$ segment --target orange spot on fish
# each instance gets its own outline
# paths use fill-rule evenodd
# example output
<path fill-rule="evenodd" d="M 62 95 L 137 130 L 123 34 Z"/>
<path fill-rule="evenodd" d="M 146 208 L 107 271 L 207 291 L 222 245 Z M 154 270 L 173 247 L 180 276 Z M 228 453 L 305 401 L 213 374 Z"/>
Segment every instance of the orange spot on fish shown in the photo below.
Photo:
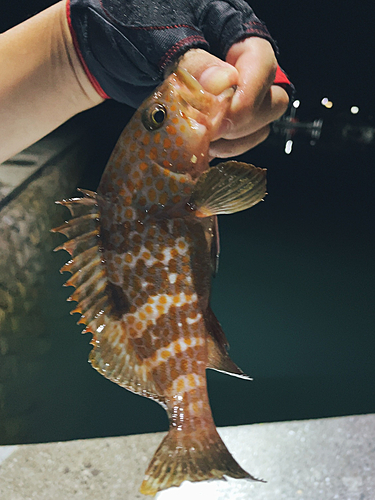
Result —
<path fill-rule="evenodd" d="M 171 178 L 169 182 L 169 187 L 172 193 L 176 194 L 179 190 L 178 184 L 177 183 L 174 178 Z"/>
<path fill-rule="evenodd" d="M 172 121 L 174 124 L 178 124 L 179 119 L 177 117 L 173 117 L 172 120 Z"/>
<path fill-rule="evenodd" d="M 150 136 L 151 135 L 147 134 L 143 137 L 142 141 L 143 145 L 148 145 L 150 141 Z"/>
<path fill-rule="evenodd" d="M 180 130 L 181 132 L 185 132 L 186 130 L 186 126 L 185 125 L 181 125 L 180 128 Z"/>
<path fill-rule="evenodd" d="M 179 154 L 178 150 L 174 150 L 171 154 L 172 161 L 173 159 L 174 161 L 177 160 L 177 159 L 179 155 Z"/>
<path fill-rule="evenodd" d="M 161 137 L 160 132 L 158 132 L 154 135 L 153 140 L 155 144 L 159 144 L 160 142 Z"/>
<path fill-rule="evenodd" d="M 156 147 L 152 147 L 149 153 L 149 156 L 151 160 L 157 160 L 158 154 L 157 148 Z"/>
<path fill-rule="evenodd" d="M 166 350 L 164 351 L 162 351 L 161 356 L 164 359 L 168 359 L 171 355 L 170 351 Z"/>
<path fill-rule="evenodd" d="M 199 414 L 199 406 L 197 402 L 194 402 L 191 406 L 192 410 L 195 414 Z"/>
<path fill-rule="evenodd" d="M 171 143 L 172 144 L 170 139 L 169 138 L 165 138 L 163 142 L 163 146 L 165 149 L 169 149 L 171 147 Z"/>
<path fill-rule="evenodd" d="M 177 195 L 172 198 L 173 203 L 177 204 L 178 203 L 181 201 L 181 196 Z"/>
<path fill-rule="evenodd" d="M 129 148 L 130 151 L 133 152 L 137 149 L 137 147 L 136 143 L 132 143 Z"/>
<path fill-rule="evenodd" d="M 152 177 L 148 176 L 147 178 L 146 176 L 145 183 L 148 186 L 152 185 L 154 181 L 153 181 Z"/>
<path fill-rule="evenodd" d="M 177 383 L 177 388 L 176 386 L 177 391 L 181 393 L 184 392 L 185 388 L 184 380 L 183 379 L 179 379 Z"/>
<path fill-rule="evenodd" d="M 158 190 L 161 191 L 164 187 L 164 181 L 163 179 L 159 179 L 156 183 L 155 185 Z"/>
<path fill-rule="evenodd" d="M 134 139 L 138 139 L 142 134 L 142 131 L 138 129 L 134 134 L 134 136 L 133 134 Z"/>
<path fill-rule="evenodd" d="M 141 162 L 139 165 L 139 169 L 142 171 L 144 171 L 148 168 L 148 164 L 145 162 Z"/>
<path fill-rule="evenodd" d="M 140 198 L 138 202 L 140 206 L 145 206 L 147 202 L 146 198 L 143 196 L 141 197 Z"/>
<path fill-rule="evenodd" d="M 139 322 L 136 323 L 135 326 L 137 330 L 142 330 L 143 328 L 143 323 L 139 321 Z"/>
<path fill-rule="evenodd" d="M 147 240 L 144 245 L 150 252 L 153 250 L 153 243 L 149 240 Z M 156 235 L 155 234 L 155 229 L 153 228 L 152 227 L 149 231 L 149 235 L 152 236 Z"/>
<path fill-rule="evenodd" d="M 145 157 L 145 152 L 142 148 L 140 151 L 139 149 L 138 155 L 139 159 L 142 159 L 142 161 Z"/>
<path fill-rule="evenodd" d="M 184 241 L 180 240 L 178 244 L 178 247 L 183 250 L 184 249 L 186 248 L 186 245 Z"/>
<path fill-rule="evenodd" d="M 151 188 L 150 188 L 148 192 L 148 197 L 150 201 L 154 202 L 156 199 L 156 193 L 155 189 Z"/>
<path fill-rule="evenodd" d="M 146 315 L 144 312 L 140 312 L 139 314 L 139 318 L 143 321 L 145 320 L 147 316 Z"/>
<path fill-rule="evenodd" d="M 164 314 L 165 310 L 164 306 L 160 305 L 156 305 L 156 308 L 160 314 Z"/>
<path fill-rule="evenodd" d="M 166 128 L 166 132 L 167 130 L 168 134 L 175 135 L 177 133 L 176 128 L 172 125 L 167 125 Z"/>
<path fill-rule="evenodd" d="M 151 256 L 150 252 L 143 252 L 142 257 L 147 260 L 148 260 L 152 257 Z"/>
<path fill-rule="evenodd" d="M 175 104 L 173 104 L 170 106 L 170 110 L 172 111 L 176 111 L 177 108 Z"/>
<path fill-rule="evenodd" d="M 178 137 L 177 137 L 175 142 L 177 146 L 182 146 L 184 141 L 183 140 L 180 136 Z"/>
<path fill-rule="evenodd" d="M 145 312 L 148 314 L 152 314 L 153 312 L 153 308 L 149 305 L 148 304 L 145 308 Z"/>
<path fill-rule="evenodd" d="M 165 168 L 169 168 L 173 166 L 172 165 L 169 161 L 165 160 L 163 160 L 163 165 Z"/>
<path fill-rule="evenodd" d="M 125 256 L 125 260 L 127 263 L 131 263 L 133 260 L 133 258 L 131 254 L 129 253 L 128 252 Z"/>
<path fill-rule="evenodd" d="M 125 210 L 125 216 L 127 219 L 131 219 L 133 217 L 133 213 L 132 209 L 129 208 Z"/>
<path fill-rule="evenodd" d="M 167 300 L 165 296 L 160 296 L 159 301 L 159 303 L 164 304 L 168 303 L 167 302 Z"/>
<path fill-rule="evenodd" d="M 195 387 L 195 379 L 193 375 L 192 374 L 188 374 L 187 376 L 188 382 L 191 387 Z"/>

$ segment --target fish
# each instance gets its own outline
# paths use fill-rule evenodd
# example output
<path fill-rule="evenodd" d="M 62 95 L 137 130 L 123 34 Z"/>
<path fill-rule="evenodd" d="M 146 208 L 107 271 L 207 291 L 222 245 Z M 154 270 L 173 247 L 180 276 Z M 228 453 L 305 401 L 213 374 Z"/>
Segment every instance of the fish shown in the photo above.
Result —
<path fill-rule="evenodd" d="M 80 189 L 81 196 L 56 202 L 70 209 L 72 218 L 53 230 L 69 238 L 54 250 L 66 250 L 72 258 L 60 269 L 72 273 L 64 285 L 76 288 L 68 300 L 78 302 L 72 312 L 81 314 L 79 321 L 92 336 L 89 360 L 94 368 L 110 380 L 135 393 L 154 400 L 164 407 L 169 417 L 169 430 L 151 460 L 140 488 L 141 493 L 152 496 L 161 490 L 180 485 L 184 481 L 198 481 L 228 477 L 258 480 L 235 461 L 217 432 L 210 407 L 207 390 L 206 369 L 210 368 L 242 378 L 250 378 L 229 358 L 227 338 L 210 306 L 211 277 L 217 272 L 219 245 L 217 216 L 247 209 L 262 200 L 266 193 L 266 169 L 230 160 L 210 167 L 209 146 L 229 108 L 235 89 L 231 87 L 218 95 L 209 94 L 183 67 L 178 66 L 137 110 L 121 134 L 108 161 L 96 192 Z"/>

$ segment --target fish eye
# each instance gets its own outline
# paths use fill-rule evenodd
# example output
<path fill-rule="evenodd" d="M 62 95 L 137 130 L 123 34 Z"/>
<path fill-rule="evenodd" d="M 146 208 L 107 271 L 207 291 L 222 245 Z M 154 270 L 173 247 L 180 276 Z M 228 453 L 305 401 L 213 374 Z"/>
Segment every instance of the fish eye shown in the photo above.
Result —
<path fill-rule="evenodd" d="M 164 105 L 160 104 L 156 104 L 150 109 L 146 109 L 143 113 L 142 118 L 142 122 L 146 129 L 152 131 L 161 128 L 167 116 L 167 111 Z"/>

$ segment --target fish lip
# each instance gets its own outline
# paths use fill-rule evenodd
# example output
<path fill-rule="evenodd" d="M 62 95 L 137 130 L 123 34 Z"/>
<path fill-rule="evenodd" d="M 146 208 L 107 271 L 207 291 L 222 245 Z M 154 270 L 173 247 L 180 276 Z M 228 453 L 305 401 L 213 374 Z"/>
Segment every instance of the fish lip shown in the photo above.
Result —
<path fill-rule="evenodd" d="M 221 124 L 223 118 L 230 104 L 230 101 L 234 94 L 236 88 L 230 87 L 217 96 L 212 94 L 204 89 L 200 83 L 185 69 L 181 67 L 177 67 L 170 76 L 172 79 L 171 83 L 186 106 L 186 113 L 198 124 L 204 127 L 201 133 L 209 132 L 210 138 L 214 137 Z"/>

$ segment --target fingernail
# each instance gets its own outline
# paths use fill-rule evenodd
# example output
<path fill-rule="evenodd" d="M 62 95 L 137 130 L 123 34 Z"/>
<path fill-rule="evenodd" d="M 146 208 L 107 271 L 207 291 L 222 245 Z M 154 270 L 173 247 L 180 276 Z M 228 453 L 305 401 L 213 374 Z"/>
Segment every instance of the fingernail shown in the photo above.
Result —
<path fill-rule="evenodd" d="M 218 95 L 226 89 L 236 84 L 236 72 L 235 68 L 228 67 L 222 66 L 211 66 L 204 70 L 199 79 L 199 83 L 203 86 L 203 88 L 214 95 Z"/>

